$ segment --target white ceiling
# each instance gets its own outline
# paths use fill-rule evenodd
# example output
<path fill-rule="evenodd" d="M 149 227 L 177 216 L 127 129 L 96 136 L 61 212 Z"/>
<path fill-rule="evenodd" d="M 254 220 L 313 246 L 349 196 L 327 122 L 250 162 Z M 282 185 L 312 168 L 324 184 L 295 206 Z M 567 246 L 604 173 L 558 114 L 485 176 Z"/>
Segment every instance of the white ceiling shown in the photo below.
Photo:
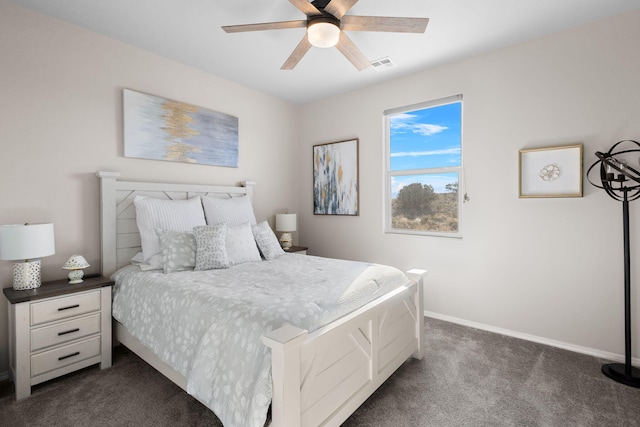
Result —
<path fill-rule="evenodd" d="M 226 25 L 305 19 L 304 15 L 286 0 L 13 0 L 11 1 L 129 44 L 295 103 L 305 103 L 438 65 L 517 43 L 627 11 L 640 8 L 639 0 L 361 0 L 346 14 L 351 15 L 424 17 L 431 18 L 425 34 L 369 32 L 350 32 L 349 36 L 371 61 L 389 56 L 399 66 L 379 72 L 370 67 L 359 72 L 334 48 L 326 49 L 312 48 L 293 71 L 281 71 L 281 66 L 304 35 L 304 28 L 228 34 L 219 27 Z"/>

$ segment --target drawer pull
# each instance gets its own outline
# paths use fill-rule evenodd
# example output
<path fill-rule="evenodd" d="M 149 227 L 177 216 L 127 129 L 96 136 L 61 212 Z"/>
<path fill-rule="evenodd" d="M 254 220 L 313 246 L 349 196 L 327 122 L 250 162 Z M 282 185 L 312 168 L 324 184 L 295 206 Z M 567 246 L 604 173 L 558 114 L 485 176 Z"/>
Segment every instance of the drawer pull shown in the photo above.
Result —
<path fill-rule="evenodd" d="M 78 328 L 74 328 L 76 329 L 67 330 L 69 331 L 58 332 L 58 336 L 66 335 L 67 334 L 77 332 L 81 330 Z"/>
<path fill-rule="evenodd" d="M 74 353 L 64 356 L 58 358 L 59 361 L 76 356 L 80 354 L 80 352 L 74 352 Z"/>
<path fill-rule="evenodd" d="M 62 311 L 66 310 L 80 307 L 80 305 L 79 304 L 75 304 L 70 306 L 58 308 L 58 311 Z"/>

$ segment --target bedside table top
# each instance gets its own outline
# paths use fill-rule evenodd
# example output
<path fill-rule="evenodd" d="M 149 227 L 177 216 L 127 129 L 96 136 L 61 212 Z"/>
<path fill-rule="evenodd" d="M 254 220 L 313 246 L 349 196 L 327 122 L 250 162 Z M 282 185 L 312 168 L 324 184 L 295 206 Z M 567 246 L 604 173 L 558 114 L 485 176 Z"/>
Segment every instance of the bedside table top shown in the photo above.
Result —
<path fill-rule="evenodd" d="M 308 250 L 308 247 L 298 246 L 292 246 L 288 249 L 282 249 L 286 252 L 295 252 L 304 251 Z"/>
<path fill-rule="evenodd" d="M 83 282 L 78 284 L 69 284 L 68 278 L 47 282 L 43 282 L 39 288 L 22 290 L 16 290 L 11 287 L 4 288 L 3 292 L 8 301 L 13 304 L 41 299 L 94 289 L 113 285 L 114 281 L 108 278 L 98 275 L 90 275 L 84 277 Z"/>

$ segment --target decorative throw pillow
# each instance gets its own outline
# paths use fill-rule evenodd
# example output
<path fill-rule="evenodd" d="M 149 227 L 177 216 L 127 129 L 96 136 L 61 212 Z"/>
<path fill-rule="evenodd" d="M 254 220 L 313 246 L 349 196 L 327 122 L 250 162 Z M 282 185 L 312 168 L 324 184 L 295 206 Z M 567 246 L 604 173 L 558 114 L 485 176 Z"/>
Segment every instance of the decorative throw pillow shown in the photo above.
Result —
<path fill-rule="evenodd" d="M 170 273 L 179 271 L 190 270 L 195 267 L 196 261 L 197 246 L 194 234 L 190 232 L 180 232 L 158 229 L 157 232 L 159 239 L 162 258 L 162 265 L 164 273 Z"/>
<path fill-rule="evenodd" d="M 225 223 L 228 225 L 239 225 L 245 223 L 255 224 L 256 220 L 251 202 L 249 196 L 242 196 L 238 197 L 225 198 L 205 197 L 201 198 L 206 218 L 207 224 L 214 224 Z"/>
<path fill-rule="evenodd" d="M 193 230 L 196 242 L 196 256 L 195 271 L 226 268 L 230 266 L 225 245 L 227 226 L 224 222 L 220 224 L 193 227 Z"/>
<path fill-rule="evenodd" d="M 141 196 L 135 196 L 134 201 L 136 213 L 136 222 L 140 233 L 142 250 L 145 263 L 154 255 L 160 253 L 159 241 L 156 229 L 176 231 L 191 231 L 195 226 L 206 225 L 204 213 L 201 202 L 199 197 L 185 200 L 165 200 L 157 199 Z"/>
<path fill-rule="evenodd" d="M 252 232 L 255 240 L 263 257 L 267 260 L 275 259 L 285 253 L 281 247 L 274 233 L 267 222 L 265 221 L 252 226 Z"/>
<path fill-rule="evenodd" d="M 262 261 L 256 242 L 253 235 L 251 226 L 248 222 L 240 225 L 227 225 L 226 241 L 225 244 L 229 261 L 231 266 L 243 263 L 250 262 Z"/>

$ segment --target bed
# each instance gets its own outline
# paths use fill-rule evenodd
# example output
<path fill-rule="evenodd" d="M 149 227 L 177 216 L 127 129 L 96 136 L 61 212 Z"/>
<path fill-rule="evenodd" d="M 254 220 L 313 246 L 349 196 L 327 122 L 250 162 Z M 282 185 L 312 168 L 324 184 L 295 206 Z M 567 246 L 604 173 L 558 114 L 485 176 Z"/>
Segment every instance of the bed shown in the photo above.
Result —
<path fill-rule="evenodd" d="M 267 348 L 269 357 L 271 425 L 277 427 L 288 427 L 322 425 L 338 425 L 348 418 L 398 367 L 411 357 L 420 359 L 423 355 L 423 309 L 422 284 L 426 271 L 414 269 L 406 272 L 409 282 L 394 285 L 391 291 L 367 299 L 363 305 L 335 315 L 316 328 L 306 328 L 288 323 L 269 328 L 260 336 L 251 338 L 251 347 Z M 129 264 L 141 248 L 141 234 L 137 227 L 134 201 L 137 196 L 163 200 L 188 200 L 194 197 L 221 199 L 245 197 L 252 201 L 254 182 L 245 182 L 238 186 L 226 186 L 150 183 L 118 180 L 119 174 L 112 172 L 97 172 L 100 181 L 102 262 L 102 274 L 108 276 L 134 270 Z M 114 319 L 114 339 L 124 345 L 176 384 L 213 409 L 210 401 L 194 392 L 194 380 L 186 375 L 180 364 L 174 364 L 143 340 L 133 329 Z M 261 268 L 267 268 L 281 275 L 292 267 L 278 266 L 288 261 L 303 270 L 305 263 L 317 268 L 328 260 L 285 253 L 281 261 L 258 263 Z M 245 425 L 244 420 L 232 419 L 220 417 L 226 425 Z M 174 283 L 167 283 L 167 293 L 185 274 L 176 273 Z M 128 299 L 127 293 L 123 291 L 120 298 Z M 238 273 L 245 266 L 237 266 Z M 207 364 L 201 360 L 196 364 Z"/>

